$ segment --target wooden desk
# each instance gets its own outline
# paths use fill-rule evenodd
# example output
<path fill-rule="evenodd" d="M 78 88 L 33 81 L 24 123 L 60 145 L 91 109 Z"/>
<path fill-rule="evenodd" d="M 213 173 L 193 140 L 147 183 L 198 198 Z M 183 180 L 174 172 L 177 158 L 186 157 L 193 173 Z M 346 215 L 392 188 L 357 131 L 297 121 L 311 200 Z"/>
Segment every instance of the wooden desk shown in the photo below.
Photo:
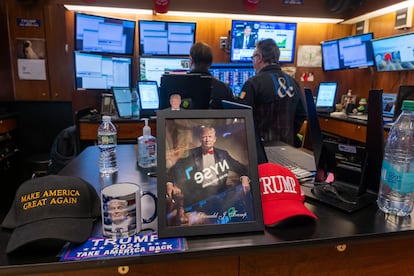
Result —
<path fill-rule="evenodd" d="M 24 258 L 16 256 L 12 258 L 6 256 L 4 251 L 10 234 L 4 231 L 0 232 L 0 275 L 18 274 L 59 275 L 120 275 L 128 272 L 132 275 L 264 275 L 411 275 L 413 271 L 412 259 L 414 258 L 414 224 L 410 218 L 397 220 L 393 217 L 385 217 L 374 204 L 353 214 L 347 214 L 317 203 L 305 203 L 319 218 L 315 223 L 298 221 L 275 228 L 268 228 L 263 232 L 233 235 L 199 237 L 187 238 L 187 248 L 186 252 L 122 258 L 67 262 L 59 262 L 55 255 L 43 257 L 35 255 Z M 88 147 L 66 167 L 61 171 L 60 175 L 75 175 L 81 177 L 99 189 L 100 184 L 106 181 L 135 181 L 143 184 L 144 190 L 156 191 L 156 178 L 147 177 L 144 171 L 136 170 L 135 145 L 119 145 L 117 152 L 120 172 L 112 178 L 100 178 L 98 170 L 98 147 Z"/>
<path fill-rule="evenodd" d="M 366 122 L 361 120 L 344 118 L 332 117 L 328 115 L 324 116 L 319 116 L 319 123 L 322 131 L 335 135 L 360 142 L 365 143 L 366 139 L 366 133 L 367 129 Z M 142 135 L 142 129 L 144 125 L 144 121 L 137 119 L 125 119 L 115 118 L 113 121 L 118 131 L 118 139 L 122 141 L 123 140 L 130 142 L 135 141 L 138 137 Z M 97 137 L 97 130 L 100 124 L 100 119 L 96 117 L 93 119 L 87 116 L 79 121 L 80 140 L 88 142 L 96 141 Z M 152 135 L 156 136 L 156 120 L 150 120 L 149 125 L 151 128 Z M 386 138 L 389 129 L 384 128 L 384 137 Z"/>
<path fill-rule="evenodd" d="M 116 118 L 111 121 L 116 125 L 118 140 L 127 140 L 132 141 L 136 139 L 143 134 L 142 130 L 145 124 L 142 119 L 126 119 Z M 81 141 L 97 141 L 97 131 L 101 121 L 99 117 L 86 116 L 86 117 L 79 119 L 79 131 Z M 151 128 L 152 135 L 156 136 L 156 121 L 150 119 L 148 123 Z"/>
<path fill-rule="evenodd" d="M 10 132 L 16 129 L 17 125 L 17 121 L 15 117 L 6 117 L 4 118 L 0 118 L 0 134 L 2 134 Z"/>
<path fill-rule="evenodd" d="M 367 123 L 366 121 L 355 119 L 337 117 L 333 117 L 328 115 L 319 115 L 319 122 L 321 130 L 324 132 L 338 136 L 364 143 L 366 143 Z M 384 138 L 386 139 L 388 132 L 388 128 L 384 127 Z"/>

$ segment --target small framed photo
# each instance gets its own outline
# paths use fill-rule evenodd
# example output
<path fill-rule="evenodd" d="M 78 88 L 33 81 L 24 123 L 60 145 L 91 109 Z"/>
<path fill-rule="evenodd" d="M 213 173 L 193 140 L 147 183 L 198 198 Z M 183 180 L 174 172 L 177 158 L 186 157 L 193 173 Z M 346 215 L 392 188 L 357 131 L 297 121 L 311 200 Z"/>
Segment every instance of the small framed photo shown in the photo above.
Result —
<path fill-rule="evenodd" d="M 178 111 L 164 110 L 157 111 L 157 133 L 158 155 L 157 173 L 158 177 L 158 236 L 162 238 L 194 236 L 231 233 L 260 231 L 264 230 L 259 183 L 258 179 L 256 141 L 251 110 L 236 110 L 182 110 Z"/>
<path fill-rule="evenodd" d="M 344 108 L 347 104 L 351 104 L 355 105 L 356 103 L 356 95 L 342 95 L 341 99 L 341 103 Z"/>

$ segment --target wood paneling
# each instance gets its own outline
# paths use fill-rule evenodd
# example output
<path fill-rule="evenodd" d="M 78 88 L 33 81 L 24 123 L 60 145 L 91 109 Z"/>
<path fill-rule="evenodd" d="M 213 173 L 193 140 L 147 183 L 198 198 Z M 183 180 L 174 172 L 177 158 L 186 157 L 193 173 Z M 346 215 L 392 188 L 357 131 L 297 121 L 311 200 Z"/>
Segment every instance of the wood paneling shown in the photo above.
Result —
<path fill-rule="evenodd" d="M 46 41 L 44 25 L 45 27 L 45 21 L 43 15 L 43 10 L 41 5 L 29 5 L 23 4 L 17 1 L 7 1 L 8 5 L 9 28 L 10 36 L 10 49 L 14 79 L 15 93 L 15 100 L 49 100 L 49 82 L 46 80 L 23 80 L 19 79 L 18 74 L 17 60 L 20 53 L 17 52 L 17 39 L 40 39 Z M 19 19 L 38 20 L 40 26 L 18 26 L 17 20 Z M 47 73 L 47 66 L 46 68 L 46 75 Z"/>
<path fill-rule="evenodd" d="M 0 68 L 0 100 L 14 100 L 13 85 L 13 78 L 11 68 L 11 61 L 9 47 L 8 20 L 7 22 L 7 3 L 4 1 L 0 1 L 0 52 L 2 53 L 1 57 Z"/>
<path fill-rule="evenodd" d="M 74 82 L 73 54 L 74 32 L 74 12 L 66 11 L 61 4 L 85 4 L 84 0 L 38 0 L 34 6 L 23 5 L 13 0 L 7 0 L 9 7 L 8 21 L 10 25 L 10 49 L 16 95 L 16 100 L 57 99 L 67 100 L 72 98 L 74 110 L 87 106 L 100 110 L 100 95 L 102 91 L 74 91 Z M 325 72 L 320 68 L 296 67 L 296 76 L 298 80 L 303 72 L 310 71 L 314 73 L 315 78 L 314 82 L 299 82 L 302 87 L 310 87 L 316 95 L 317 84 L 321 81 L 335 81 L 339 82 L 339 88 L 337 102 L 350 88 L 357 98 L 367 97 L 370 89 L 383 89 L 385 93 L 396 93 L 400 84 L 412 84 L 414 80 L 414 72 L 376 72 L 375 68 L 355 69 L 329 72 Z M 227 36 L 231 26 L 231 19 L 215 18 L 182 17 L 165 15 L 143 15 L 107 13 L 104 15 L 136 20 L 145 19 L 179 21 L 193 21 L 197 23 L 196 40 L 205 42 L 211 45 L 214 55 L 214 62 L 229 62 L 229 53 L 219 48 L 219 37 Z M 16 37 L 38 37 L 46 39 L 47 47 L 48 81 L 21 81 L 17 77 L 15 41 Z M 318 45 L 321 41 L 353 35 L 355 31 L 355 25 L 336 24 L 298 23 L 296 42 L 296 50 L 301 45 Z M 227 12 L 245 12 L 242 1 L 234 2 L 214 0 L 208 1 L 175 0 L 170 2 L 170 10 L 214 11 Z M 304 5 L 282 5 L 281 1 L 261 0 L 257 14 L 271 10 L 276 15 L 287 13 L 291 16 L 302 16 L 302 9 L 307 8 L 308 13 L 325 11 L 325 0 L 304 1 Z M 407 30 L 394 30 L 394 20 L 395 14 L 391 13 L 377 18 L 371 19 L 369 23 L 369 31 L 373 32 L 376 38 L 412 31 L 412 28 Z M 152 8 L 153 0 L 142 1 L 128 0 L 115 2 L 108 0 L 99 0 L 89 5 L 116 6 L 134 8 Z M 17 27 L 15 18 L 23 18 L 40 19 L 42 24 L 39 28 Z M 136 32 L 135 49 L 133 64 L 133 84 L 139 79 L 138 70 L 138 31 Z M 389 4 L 389 1 L 365 1 L 360 8 L 365 10 L 380 5 Z M 284 64 L 284 66 L 295 66 L 295 64 Z M 325 17 L 332 15 L 324 12 Z"/>
<path fill-rule="evenodd" d="M 113 121 L 117 129 L 117 136 L 118 140 L 134 140 L 138 137 L 143 135 L 144 121 L 129 122 L 125 120 L 123 121 Z M 79 127 L 80 139 L 83 140 L 89 140 L 89 141 L 97 139 L 97 131 L 101 121 L 96 121 L 95 123 L 89 122 L 86 123 L 80 122 Z M 156 125 L 155 121 L 149 121 L 149 125 L 151 129 L 151 134 L 156 136 Z"/>
<path fill-rule="evenodd" d="M 364 143 L 366 142 L 366 137 L 367 127 L 364 125 L 359 125 L 349 122 L 341 121 L 333 119 L 327 118 L 319 118 L 319 122 L 321 130 L 332 134 L 350 139 Z"/>
<path fill-rule="evenodd" d="M 49 74 L 48 78 L 50 86 L 50 98 L 54 100 L 72 100 L 74 77 L 73 71 L 68 64 L 71 64 L 73 57 L 73 53 L 68 48 L 66 41 L 66 32 L 65 15 L 66 9 L 61 5 L 49 5 L 44 7 L 46 34 L 54 34 L 47 37 L 47 41 L 46 45 L 47 49 L 47 66 L 49 70 Z"/>
<path fill-rule="evenodd" d="M 303 246 L 296 248 L 286 248 L 282 250 L 278 250 L 270 251 L 266 253 L 242 256 L 240 258 L 240 271 L 239 275 L 243 276 L 248 275 L 299 275 L 303 276 L 308 275 L 384 275 L 411 275 L 413 271 L 412 265 L 409 264 L 413 253 L 413 239 L 400 239 L 389 239 L 385 244 L 383 239 L 379 239 L 372 241 L 350 242 L 344 241 L 343 243 L 339 242 L 335 245 L 330 244 L 314 246 Z"/>
<path fill-rule="evenodd" d="M 200 12 L 215 12 L 222 13 L 245 14 L 268 15 L 274 15 L 299 16 L 330 17 L 339 17 L 327 9 L 325 5 L 326 0 L 306 0 L 303 5 L 285 5 L 282 1 L 268 0 L 260 0 L 257 10 L 253 12 L 247 12 L 244 7 L 244 0 L 223 1 L 223 0 L 196 1 L 192 0 L 170 0 L 169 10 L 179 11 Z M 153 9 L 153 0 L 139 0 L 141 1 L 131 0 L 116 1 L 110 0 L 100 0 L 98 1 L 88 1 L 90 2 L 94 2 L 88 5 L 111 7 L 116 7 L 142 9 Z M 80 5 L 85 5 L 87 1 L 81 0 L 49 0 L 50 3 L 54 3 Z"/>
<path fill-rule="evenodd" d="M 204 275 L 231 276 L 235 276 L 239 275 L 239 260 L 238 256 L 224 256 L 220 257 L 213 257 L 205 259 L 174 260 L 166 262 L 159 262 L 155 264 L 150 264 L 128 265 L 116 267 L 105 267 L 104 261 L 101 268 L 79 270 L 73 271 L 63 271 L 52 273 L 33 274 L 33 275 L 54 276 L 60 276 L 64 275 L 69 276 L 98 275 L 102 276 L 125 275 L 143 275 L 150 276 L 167 275 L 172 276 L 176 275 L 183 276 Z"/>

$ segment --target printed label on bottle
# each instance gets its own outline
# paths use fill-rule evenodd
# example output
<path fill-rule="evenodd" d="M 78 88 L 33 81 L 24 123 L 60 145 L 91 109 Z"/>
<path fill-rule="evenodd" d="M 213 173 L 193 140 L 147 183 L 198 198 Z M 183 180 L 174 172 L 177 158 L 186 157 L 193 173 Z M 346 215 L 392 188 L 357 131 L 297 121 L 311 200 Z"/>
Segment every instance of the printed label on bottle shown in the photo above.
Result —
<path fill-rule="evenodd" d="M 101 135 L 103 136 L 99 136 L 98 143 L 101 145 L 115 144 L 116 140 L 117 140 L 116 135 Z"/>
<path fill-rule="evenodd" d="M 154 139 L 148 139 L 146 142 L 146 144 L 148 152 L 148 156 L 150 157 L 154 157 L 156 154 L 156 140 Z"/>
<path fill-rule="evenodd" d="M 393 190 L 401 194 L 410 193 L 414 191 L 414 171 L 410 172 L 406 172 L 404 173 L 396 170 L 388 161 L 384 160 L 383 162 L 381 174 L 381 180 Z"/>
<path fill-rule="evenodd" d="M 137 116 L 139 116 L 139 109 L 138 104 L 134 103 L 132 105 L 132 115 Z"/>

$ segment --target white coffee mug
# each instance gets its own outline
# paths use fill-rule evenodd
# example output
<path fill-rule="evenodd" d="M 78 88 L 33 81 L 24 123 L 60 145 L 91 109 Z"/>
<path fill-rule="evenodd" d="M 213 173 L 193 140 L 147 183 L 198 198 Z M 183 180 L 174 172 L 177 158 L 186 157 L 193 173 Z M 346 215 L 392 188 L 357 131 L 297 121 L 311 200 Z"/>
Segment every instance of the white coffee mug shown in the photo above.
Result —
<path fill-rule="evenodd" d="M 117 183 L 106 187 L 101 191 L 102 223 L 103 236 L 113 238 L 123 238 L 134 235 L 142 230 L 142 224 L 153 222 L 157 215 L 156 203 L 157 199 L 153 193 L 147 191 L 143 192 L 140 185 L 132 183 Z M 146 219 L 141 219 L 141 197 L 146 196 L 146 195 L 150 196 L 154 201 L 154 212 L 150 218 Z"/>

